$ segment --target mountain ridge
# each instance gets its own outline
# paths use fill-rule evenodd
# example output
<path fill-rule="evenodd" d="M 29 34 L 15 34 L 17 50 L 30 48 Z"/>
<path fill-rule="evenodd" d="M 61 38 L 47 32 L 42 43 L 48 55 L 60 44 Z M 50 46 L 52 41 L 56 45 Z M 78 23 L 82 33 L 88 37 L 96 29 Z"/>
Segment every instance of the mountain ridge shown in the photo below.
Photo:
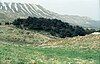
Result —
<path fill-rule="evenodd" d="M 28 16 L 37 17 L 41 17 L 55 19 L 55 18 L 64 21 L 62 22 L 67 22 L 74 25 L 78 25 L 83 27 L 94 28 L 94 27 L 99 28 L 100 26 L 99 27 L 92 24 L 93 23 L 95 23 L 95 21 L 87 17 L 83 17 L 70 15 L 61 15 L 57 13 L 50 11 L 44 8 L 40 5 L 36 4 L 32 3 L 34 4 L 27 3 L 29 4 L 25 3 L 24 4 L 22 3 L 12 3 L 2 2 L 4 3 L 0 2 L 0 13 L 2 13 L 6 15 L 11 19 L 9 20 L 13 19 L 13 20 L 17 18 L 27 18 Z"/>

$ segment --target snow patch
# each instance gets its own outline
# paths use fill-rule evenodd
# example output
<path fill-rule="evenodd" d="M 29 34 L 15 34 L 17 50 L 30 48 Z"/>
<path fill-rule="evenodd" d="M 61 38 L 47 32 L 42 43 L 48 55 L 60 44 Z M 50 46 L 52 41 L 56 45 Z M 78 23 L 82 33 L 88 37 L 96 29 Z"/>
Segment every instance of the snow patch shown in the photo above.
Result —
<path fill-rule="evenodd" d="M 93 32 L 95 33 L 91 33 L 94 35 L 100 35 L 100 32 Z"/>
<path fill-rule="evenodd" d="M 18 10 L 17 3 L 15 3 L 15 8 L 17 12 Z"/>

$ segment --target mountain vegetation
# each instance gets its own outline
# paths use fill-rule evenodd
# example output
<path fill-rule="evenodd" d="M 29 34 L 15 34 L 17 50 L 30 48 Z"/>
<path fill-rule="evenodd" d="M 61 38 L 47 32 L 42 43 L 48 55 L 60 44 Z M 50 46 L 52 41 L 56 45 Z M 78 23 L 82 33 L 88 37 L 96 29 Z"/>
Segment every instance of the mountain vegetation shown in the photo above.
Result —
<path fill-rule="evenodd" d="M 54 36 L 63 38 L 68 37 L 79 36 L 77 35 L 82 36 L 86 35 L 86 31 L 81 27 L 77 26 L 73 26 L 68 23 L 64 22 L 60 21 L 62 20 L 53 19 L 39 18 L 33 17 L 29 17 L 26 19 L 21 19 L 19 18 L 14 21 L 13 24 L 14 25 L 19 28 L 23 29 L 34 30 L 41 30 L 45 31 L 50 32 L 50 34 Z"/>
<path fill-rule="evenodd" d="M 48 35 L 44 35 L 38 32 L 31 30 L 33 31 L 28 30 L 24 30 L 17 28 L 13 26 L 8 25 L 4 26 L 5 25 L 0 25 L 0 64 L 100 64 L 99 57 L 100 59 L 100 44 L 99 46 L 100 42 L 100 35 L 92 35 L 94 34 L 83 36 L 78 36 L 71 38 L 50 38 L 46 36 Z"/>
<path fill-rule="evenodd" d="M 34 4 L 30 4 L 24 3 L 26 4 L 18 3 L 9 3 L 3 2 L 5 3 L 0 3 L 0 64 L 100 64 L 100 33 L 99 35 L 100 30 L 96 30 L 94 29 L 97 28 L 99 29 L 100 25 L 99 26 L 100 21 L 96 22 L 93 20 L 87 17 L 74 16 L 68 15 L 61 15 L 50 11 L 46 9 L 39 5 Z M 28 17 L 29 16 L 31 17 Z M 54 19 L 55 18 L 57 19 Z M 93 33 L 94 32 L 96 33 Z"/>

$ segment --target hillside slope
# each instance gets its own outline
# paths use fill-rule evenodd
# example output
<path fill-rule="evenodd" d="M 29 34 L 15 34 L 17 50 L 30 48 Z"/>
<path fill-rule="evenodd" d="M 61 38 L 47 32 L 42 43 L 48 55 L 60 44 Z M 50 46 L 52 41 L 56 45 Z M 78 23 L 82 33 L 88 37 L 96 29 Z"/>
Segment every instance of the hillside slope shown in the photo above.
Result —
<path fill-rule="evenodd" d="M 99 59 L 100 61 L 100 44 L 99 46 L 100 42 L 100 35 L 95 35 L 79 36 L 71 38 L 51 38 L 46 35 L 46 33 L 43 32 L 43 33 L 35 31 L 31 31 L 21 30 L 12 26 L 0 26 L 0 64 L 98 64 L 100 63 Z M 44 33 L 44 35 L 42 34 Z"/>
<path fill-rule="evenodd" d="M 66 22 L 76 25 L 79 25 L 84 27 L 93 28 L 100 28 L 100 26 L 93 25 L 93 24 L 95 21 L 87 17 L 74 16 L 72 15 L 73 16 L 69 15 L 61 15 L 54 12 L 52 12 L 48 10 L 47 10 L 41 6 L 40 5 L 32 4 L 28 4 L 24 3 L 26 4 L 18 3 L 9 3 L 3 2 L 5 3 L 0 3 L 0 13 L 2 13 L 7 16 L 11 18 L 13 22 L 13 20 L 20 17 L 21 18 L 27 18 L 28 16 L 37 17 L 53 18 L 55 18 L 63 21 Z"/>
<path fill-rule="evenodd" d="M 15 44 L 19 44 L 17 43 L 22 44 L 36 44 L 34 45 L 40 44 L 47 41 L 51 39 L 52 38 L 50 38 L 46 35 L 44 35 L 42 34 L 46 32 L 41 33 L 43 32 L 41 31 L 31 31 L 23 30 L 16 28 L 13 26 L 0 26 L 0 40 L 2 41 L 6 41 L 11 42 Z"/>

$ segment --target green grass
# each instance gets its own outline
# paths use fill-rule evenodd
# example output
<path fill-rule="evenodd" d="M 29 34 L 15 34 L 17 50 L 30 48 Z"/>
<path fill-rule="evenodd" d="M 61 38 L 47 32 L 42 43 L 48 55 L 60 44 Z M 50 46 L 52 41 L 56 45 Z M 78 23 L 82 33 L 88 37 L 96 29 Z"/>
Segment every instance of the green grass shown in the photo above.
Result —
<path fill-rule="evenodd" d="M 48 47 L 41 47 L 37 46 L 37 47 L 30 45 L 24 45 L 8 44 L 1 44 L 0 47 L 0 63 L 3 64 L 7 64 L 5 63 L 12 64 L 29 64 L 33 62 L 31 61 L 33 61 L 38 64 L 62 64 L 62 62 L 65 62 L 65 64 L 71 63 L 72 64 L 79 64 L 76 62 L 81 62 L 81 64 L 99 64 L 100 52 L 100 51 L 96 51 L 90 50 L 83 52 L 85 51 L 80 50 L 76 50 L 68 48 L 63 47 L 65 48 L 56 47 L 58 48 Z"/>
<path fill-rule="evenodd" d="M 49 36 L 46 36 L 44 32 L 32 31 L 23 30 L 16 28 L 8 26 L 0 26 L 0 64 L 100 64 L 100 35 L 95 35 L 79 36 L 71 38 L 64 38 L 66 39 L 57 38 L 53 39 L 48 37 Z M 43 44 L 38 44 L 41 43 Z M 30 34 L 27 34 L 28 33 Z M 37 44 L 39 45 L 36 45 Z"/>

